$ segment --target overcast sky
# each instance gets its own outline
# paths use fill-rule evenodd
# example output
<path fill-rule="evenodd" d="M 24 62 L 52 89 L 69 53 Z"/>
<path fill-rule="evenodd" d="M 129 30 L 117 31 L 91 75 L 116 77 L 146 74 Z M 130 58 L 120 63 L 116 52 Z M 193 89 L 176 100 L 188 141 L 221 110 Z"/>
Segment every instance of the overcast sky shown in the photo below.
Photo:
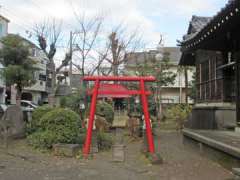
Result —
<path fill-rule="evenodd" d="M 66 35 L 68 35 L 70 30 L 76 28 L 76 19 L 75 21 L 73 10 L 77 12 L 85 12 L 88 14 L 100 13 L 107 17 L 105 20 L 109 25 L 116 23 L 123 22 L 132 28 L 139 27 L 144 36 L 144 40 L 148 43 L 148 47 L 154 48 L 157 43 L 158 43 L 160 34 L 164 34 L 164 46 L 176 46 L 176 39 L 181 39 L 183 35 L 187 30 L 188 24 L 192 15 L 211 16 L 215 15 L 227 2 L 227 0 L 1 0 L 0 3 L 2 7 L 0 13 L 6 17 L 11 21 L 9 25 L 9 33 L 18 33 L 26 37 L 25 31 L 30 29 L 36 23 L 47 17 L 53 17 L 62 19 Z"/>

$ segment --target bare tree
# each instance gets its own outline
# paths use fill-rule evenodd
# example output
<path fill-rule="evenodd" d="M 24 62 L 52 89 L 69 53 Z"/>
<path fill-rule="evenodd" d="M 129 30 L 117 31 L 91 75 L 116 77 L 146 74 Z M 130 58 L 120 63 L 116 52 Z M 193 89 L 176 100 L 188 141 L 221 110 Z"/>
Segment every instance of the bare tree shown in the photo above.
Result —
<path fill-rule="evenodd" d="M 114 76 L 118 76 L 121 65 L 127 61 L 127 58 L 125 58 L 127 53 L 136 51 L 136 49 L 141 47 L 143 44 L 141 38 L 141 37 L 138 32 L 138 30 L 132 31 L 134 32 L 129 32 L 127 28 L 121 24 L 118 27 L 111 32 L 108 38 L 108 46 L 107 46 L 110 50 L 109 54 L 105 58 L 110 65 L 111 65 L 110 72 L 108 73 L 112 73 Z"/>
<path fill-rule="evenodd" d="M 54 105 L 55 103 L 55 98 L 54 100 L 56 88 L 56 75 L 63 67 L 67 65 L 70 59 L 70 55 L 66 53 L 65 59 L 63 60 L 61 65 L 57 68 L 56 68 L 54 60 L 54 57 L 57 51 L 57 46 L 59 42 L 62 30 L 62 23 L 58 22 L 54 19 L 50 20 L 46 20 L 42 23 L 36 24 L 36 25 L 34 29 L 34 34 L 37 39 L 40 48 L 42 49 L 48 60 L 48 65 L 49 74 L 48 74 L 50 78 L 51 84 L 48 96 L 48 100 L 50 105 Z"/>
<path fill-rule="evenodd" d="M 100 53 L 99 53 L 97 57 L 93 57 L 93 59 L 95 59 L 97 63 L 98 64 L 92 64 L 92 69 L 91 67 L 88 74 L 90 75 L 94 75 L 96 73 L 99 75 L 103 75 L 104 73 L 102 66 L 104 66 L 104 64 L 103 64 L 108 53 L 109 49 L 106 49 L 106 52 Z"/>
<path fill-rule="evenodd" d="M 73 33 L 76 35 L 74 43 L 76 47 L 74 51 L 79 55 L 76 61 L 76 62 L 72 64 L 81 72 L 82 76 L 87 75 L 93 74 L 98 70 L 100 66 L 103 62 L 104 61 L 105 53 L 99 54 L 98 52 L 100 48 L 100 44 L 102 44 L 98 41 L 101 41 L 100 37 L 100 31 L 103 24 L 104 18 L 100 16 L 86 17 L 85 13 L 84 15 L 79 15 L 75 12 L 75 16 L 79 25 L 79 29 L 77 29 L 76 33 Z"/>

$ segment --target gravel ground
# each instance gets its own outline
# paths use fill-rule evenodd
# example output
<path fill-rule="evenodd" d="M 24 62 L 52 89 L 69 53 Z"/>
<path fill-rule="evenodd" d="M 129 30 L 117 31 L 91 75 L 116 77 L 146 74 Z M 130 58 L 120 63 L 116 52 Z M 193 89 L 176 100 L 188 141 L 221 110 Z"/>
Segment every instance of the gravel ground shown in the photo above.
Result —
<path fill-rule="evenodd" d="M 11 144 L 8 152 L 1 148 L 0 149 L 0 180 L 81 180 L 151 180 L 226 180 L 232 177 L 231 173 L 212 161 L 202 157 L 196 152 L 188 147 L 184 147 L 181 140 L 181 134 L 174 132 L 161 132 L 158 141 L 162 144 L 157 146 L 164 160 L 163 165 L 151 165 L 145 157 L 139 152 L 141 145 L 141 141 L 128 141 L 126 149 L 126 161 L 123 163 L 116 163 L 112 162 L 111 151 L 99 153 L 90 160 L 81 160 L 69 158 L 63 158 L 55 157 L 48 153 L 42 153 L 32 149 L 26 145 L 25 141 L 18 141 Z"/>

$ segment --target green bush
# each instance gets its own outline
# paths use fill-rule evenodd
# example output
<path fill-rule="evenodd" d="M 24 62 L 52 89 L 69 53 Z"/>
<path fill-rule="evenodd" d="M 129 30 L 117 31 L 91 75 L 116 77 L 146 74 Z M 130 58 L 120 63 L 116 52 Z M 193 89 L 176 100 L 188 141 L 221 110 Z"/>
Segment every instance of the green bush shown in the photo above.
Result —
<path fill-rule="evenodd" d="M 40 120 L 38 125 L 38 129 L 32 134 L 28 136 L 29 143 L 33 146 L 37 148 L 51 148 L 53 144 L 58 143 L 78 143 L 80 138 L 82 134 L 81 125 L 81 121 L 78 115 L 73 111 L 68 109 L 58 108 L 54 108 L 53 110 L 45 114 Z"/>
<path fill-rule="evenodd" d="M 143 110 L 143 108 L 141 100 L 141 98 L 138 99 L 140 100 L 139 103 L 135 103 L 135 98 L 133 97 L 131 97 L 129 101 L 130 105 L 130 111 L 132 114 L 136 114 L 141 115 L 143 112 L 142 108 Z M 157 112 L 156 114 L 156 104 L 154 100 L 153 96 L 149 96 L 148 99 L 148 110 L 150 115 L 152 116 L 156 116 Z"/>
<path fill-rule="evenodd" d="M 53 146 L 51 145 L 57 142 L 56 139 L 56 134 L 55 134 L 50 131 L 46 130 L 47 131 L 38 131 L 32 134 L 27 137 L 29 144 L 36 148 L 44 149 L 47 148 L 49 149 Z"/>
<path fill-rule="evenodd" d="M 60 98 L 60 107 L 65 108 L 69 108 L 77 113 L 79 113 L 80 101 L 81 103 L 82 99 L 80 95 L 81 94 L 76 94 L 78 93 L 74 94 L 73 94 L 66 96 Z"/>
<path fill-rule="evenodd" d="M 192 110 L 192 106 L 183 104 L 177 104 L 179 105 L 174 105 L 167 110 L 166 116 L 168 119 L 172 119 L 172 120 L 176 121 L 178 131 L 179 130 L 183 129 L 184 123 L 187 119 L 187 118 L 191 112 Z"/>
<path fill-rule="evenodd" d="M 107 150 L 111 148 L 113 143 L 113 138 L 110 133 L 106 133 L 100 132 L 97 134 L 97 138 L 99 149 L 102 150 Z"/>
<path fill-rule="evenodd" d="M 32 119 L 29 123 L 28 121 L 27 128 L 27 133 L 30 134 L 34 132 L 38 129 L 40 128 L 40 120 L 43 116 L 44 115 L 52 110 L 53 110 L 53 108 L 47 105 L 43 105 L 45 106 L 41 106 L 35 109 L 32 114 Z"/>
<path fill-rule="evenodd" d="M 96 114 L 104 114 L 105 118 L 106 119 L 108 123 L 112 124 L 112 123 L 114 119 L 114 111 L 113 107 L 109 104 L 105 102 L 98 102 L 96 108 Z"/>

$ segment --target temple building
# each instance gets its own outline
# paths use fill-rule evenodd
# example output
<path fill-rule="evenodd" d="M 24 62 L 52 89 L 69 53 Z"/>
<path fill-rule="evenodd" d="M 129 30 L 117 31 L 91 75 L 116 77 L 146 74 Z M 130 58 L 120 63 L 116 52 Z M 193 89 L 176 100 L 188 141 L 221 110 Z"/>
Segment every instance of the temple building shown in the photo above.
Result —
<path fill-rule="evenodd" d="M 183 38 L 179 45 L 181 46 L 182 56 L 179 64 L 186 66 L 196 66 L 196 94 L 195 105 L 193 108 L 192 114 L 186 126 L 189 128 L 198 129 L 233 129 L 238 126 L 240 126 L 240 38 L 239 34 L 240 30 L 240 0 L 231 0 L 213 17 L 205 17 L 193 16 L 188 29 L 187 33 Z"/>

